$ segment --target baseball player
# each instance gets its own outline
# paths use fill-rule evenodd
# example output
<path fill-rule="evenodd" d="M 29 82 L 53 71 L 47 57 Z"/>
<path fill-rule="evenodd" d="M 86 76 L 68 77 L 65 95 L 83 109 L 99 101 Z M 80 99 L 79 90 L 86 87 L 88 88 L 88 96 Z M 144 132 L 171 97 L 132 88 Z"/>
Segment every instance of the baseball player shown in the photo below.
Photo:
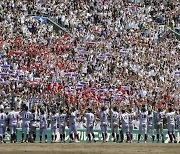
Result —
<path fill-rule="evenodd" d="M 17 142 L 17 138 L 16 133 L 17 135 L 17 129 L 16 131 L 18 123 L 20 116 L 19 117 L 19 112 L 17 112 L 14 110 L 14 106 L 13 108 L 12 106 L 11 111 L 8 115 L 8 122 L 10 130 L 11 138 L 11 143 L 16 143 Z"/>
<path fill-rule="evenodd" d="M 41 113 L 39 117 L 40 121 L 40 143 L 42 143 L 42 136 L 44 133 L 45 137 L 45 143 L 47 143 L 47 115 L 43 109 L 40 111 Z"/>
<path fill-rule="evenodd" d="M 165 111 L 161 111 L 163 110 L 160 108 L 158 108 L 158 110 L 155 114 L 156 129 L 157 133 L 157 142 L 159 142 L 160 138 L 160 133 L 162 138 L 162 143 L 164 143 L 164 139 L 163 128 L 163 120 L 165 117 Z"/>
<path fill-rule="evenodd" d="M 99 110 L 99 115 L 101 124 L 100 125 L 102 134 L 103 142 L 103 143 L 107 142 L 107 136 L 108 138 L 107 133 L 108 119 L 108 114 L 109 110 L 105 108 L 107 107 L 103 106 L 102 105 L 100 112 Z"/>
<path fill-rule="evenodd" d="M 4 107 L 1 107 L 0 112 L 0 143 L 4 143 L 2 142 L 6 143 L 4 139 L 5 139 L 6 124 L 7 120 L 7 116 L 4 112 Z"/>
<path fill-rule="evenodd" d="M 133 131 L 134 127 L 133 122 L 135 120 L 136 114 L 134 111 L 133 113 L 131 108 L 129 108 L 129 116 L 128 114 L 129 118 L 129 130 L 130 144 L 132 142 L 133 138 Z"/>
<path fill-rule="evenodd" d="M 174 139 L 174 143 L 177 143 L 175 133 L 174 135 L 175 125 L 175 118 L 176 114 L 173 110 L 171 106 L 168 110 L 170 112 L 166 113 L 166 115 L 168 128 L 168 132 L 170 140 L 169 143 L 172 143 L 173 141 L 173 137 Z"/>
<path fill-rule="evenodd" d="M 30 134 L 31 142 L 33 142 L 34 143 L 36 139 L 36 128 L 38 127 L 37 123 L 38 125 L 37 121 L 38 123 L 38 116 L 35 110 L 36 109 L 32 109 L 31 114 L 32 112 L 31 116 L 30 127 Z"/>
<path fill-rule="evenodd" d="M 180 110 L 179 108 L 179 113 L 176 118 L 178 129 L 180 135 Z M 180 139 L 179 142 L 180 144 Z"/>
<path fill-rule="evenodd" d="M 32 115 L 30 111 L 28 111 L 28 107 L 26 106 L 25 105 L 24 109 L 20 114 L 20 115 L 22 119 L 22 139 L 21 143 L 22 143 L 26 142 L 27 144 L 29 137 L 29 133 L 30 123 Z M 26 139 L 24 141 L 24 135 L 26 135 Z"/>
<path fill-rule="evenodd" d="M 112 111 L 111 109 L 111 121 L 112 125 L 111 126 L 112 132 L 113 142 L 118 142 L 119 140 L 119 128 L 118 130 L 119 126 L 119 113 L 117 108 L 116 105 L 113 109 Z M 116 135 L 116 140 L 115 137 L 115 133 Z"/>
<path fill-rule="evenodd" d="M 122 126 L 121 129 L 120 133 L 121 137 L 121 142 L 120 140 L 121 144 L 124 140 L 124 133 L 126 130 L 127 140 L 126 142 L 129 142 L 130 141 L 129 132 L 129 115 L 124 108 L 123 110 L 122 108 L 122 112 L 120 116 L 120 122 Z"/>
<path fill-rule="evenodd" d="M 88 137 L 88 142 L 91 142 L 91 134 L 95 143 L 96 142 L 93 128 L 94 126 L 95 117 L 93 113 L 92 114 L 92 110 L 93 109 L 89 108 L 88 107 L 87 112 L 85 115 L 86 122 L 86 126 Z"/>
<path fill-rule="evenodd" d="M 152 139 L 152 143 L 153 143 L 155 138 L 154 131 L 154 116 L 153 112 L 149 110 L 148 113 L 148 133 L 151 133 Z"/>
<path fill-rule="evenodd" d="M 57 115 L 55 110 L 53 110 L 51 115 L 50 115 L 51 129 L 51 133 L 52 137 L 51 135 L 52 139 L 51 143 L 55 143 L 57 138 L 57 121 L 58 115 Z"/>
<path fill-rule="evenodd" d="M 60 142 L 65 142 L 65 129 L 67 117 L 67 114 L 64 113 L 64 109 L 62 108 L 61 107 L 60 112 L 58 118 L 59 126 L 60 140 Z"/>
<path fill-rule="evenodd" d="M 148 115 L 148 111 L 145 110 L 147 109 L 143 106 L 141 110 L 140 112 L 139 110 L 139 117 L 140 121 L 139 126 L 139 131 L 137 144 L 138 142 L 139 144 L 141 136 L 143 130 L 144 134 L 144 143 L 148 142 L 147 141 L 147 129 Z"/>
<path fill-rule="evenodd" d="M 78 112 L 74 107 L 70 109 L 70 113 L 68 114 L 69 120 L 69 130 L 70 142 L 76 141 L 74 142 L 79 142 L 79 137 L 77 131 L 76 124 L 76 120 Z M 75 141 L 73 138 L 73 133 L 75 137 Z"/>

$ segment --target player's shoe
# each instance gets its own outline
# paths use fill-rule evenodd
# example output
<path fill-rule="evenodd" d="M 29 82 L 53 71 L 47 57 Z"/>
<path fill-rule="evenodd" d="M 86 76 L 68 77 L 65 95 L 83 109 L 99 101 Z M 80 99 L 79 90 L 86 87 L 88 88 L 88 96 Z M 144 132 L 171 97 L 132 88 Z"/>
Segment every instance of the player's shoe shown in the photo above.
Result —
<path fill-rule="evenodd" d="M 38 142 L 41 143 L 42 143 L 42 141 Z"/>
<path fill-rule="evenodd" d="M 22 140 L 21 143 L 24 143 L 26 141 Z"/>
<path fill-rule="evenodd" d="M 137 141 L 137 143 L 140 143 L 140 141 Z"/>
<path fill-rule="evenodd" d="M 144 143 L 147 143 L 147 141 L 144 141 Z"/>
<path fill-rule="evenodd" d="M 114 138 L 111 139 L 113 140 L 111 141 L 116 142 L 116 139 Z"/>
<path fill-rule="evenodd" d="M 81 142 L 78 140 L 73 141 L 76 143 L 77 143 Z"/>
<path fill-rule="evenodd" d="M 132 140 L 130 140 L 129 143 L 132 143 Z"/>
<path fill-rule="evenodd" d="M 94 138 L 94 143 L 96 143 L 97 142 Z"/>
<path fill-rule="evenodd" d="M 47 139 L 46 138 L 45 143 L 47 143 Z"/>
<path fill-rule="evenodd" d="M 25 140 L 25 143 L 28 143 L 28 140 Z"/>
<path fill-rule="evenodd" d="M 0 143 L 3 143 L 3 141 L 0 141 Z"/>
<path fill-rule="evenodd" d="M 164 143 L 164 139 L 163 138 L 162 143 Z"/>
<path fill-rule="evenodd" d="M 174 143 L 177 143 L 177 140 L 174 140 Z"/>
<path fill-rule="evenodd" d="M 172 143 L 172 141 L 167 142 L 170 143 Z"/>
<path fill-rule="evenodd" d="M 71 140 L 70 139 L 69 143 L 73 143 L 75 141 Z"/>
<path fill-rule="evenodd" d="M 6 143 L 5 139 L 4 141 L 3 139 L 3 143 Z"/>
<path fill-rule="evenodd" d="M 180 142 L 180 141 L 178 142 L 179 144 Z"/>

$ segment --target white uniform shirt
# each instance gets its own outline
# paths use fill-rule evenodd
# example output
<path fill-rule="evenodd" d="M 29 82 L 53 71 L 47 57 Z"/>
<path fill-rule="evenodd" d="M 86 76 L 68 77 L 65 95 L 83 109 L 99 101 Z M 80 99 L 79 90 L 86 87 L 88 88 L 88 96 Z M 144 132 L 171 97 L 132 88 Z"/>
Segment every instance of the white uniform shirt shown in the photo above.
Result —
<path fill-rule="evenodd" d="M 99 113 L 101 124 L 107 124 L 108 120 L 108 109 L 104 111 L 100 111 Z"/>
<path fill-rule="evenodd" d="M 111 110 L 111 121 L 113 125 L 119 125 L 119 113 L 116 111 Z"/>
<path fill-rule="evenodd" d="M 42 114 L 39 116 L 40 122 L 40 127 L 42 128 L 43 127 L 47 127 L 47 115 L 46 114 Z"/>
<path fill-rule="evenodd" d="M 167 122 L 168 126 L 170 124 L 175 125 L 175 112 L 169 112 L 171 113 L 166 113 Z"/>
<path fill-rule="evenodd" d="M 55 114 L 53 115 L 52 113 L 50 117 L 51 127 L 53 126 L 57 126 L 57 121 L 58 117 L 57 114 Z"/>
<path fill-rule="evenodd" d="M 134 111 L 133 113 L 129 113 L 129 125 L 133 125 L 133 122 L 135 118 L 136 114 Z"/>
<path fill-rule="evenodd" d="M 163 112 L 156 112 L 155 115 L 155 119 L 157 124 L 163 124 L 163 120 L 165 116 L 165 111 L 161 111 Z"/>
<path fill-rule="evenodd" d="M 140 112 L 140 124 L 145 124 L 146 126 L 148 119 L 148 111 L 144 111 L 146 112 Z"/>
<path fill-rule="evenodd" d="M 19 114 L 19 113 L 15 111 L 11 111 L 8 115 L 9 123 L 11 125 L 17 125 L 18 124 Z"/>
<path fill-rule="evenodd" d="M 0 124 L 1 128 L 2 126 L 6 126 L 7 115 L 4 113 L 0 113 Z"/>
<path fill-rule="evenodd" d="M 149 126 L 153 126 L 154 124 L 154 116 L 152 112 L 149 116 L 148 114 L 148 124 Z"/>
<path fill-rule="evenodd" d="M 76 120 L 78 111 L 75 111 L 69 114 L 69 125 L 73 125 L 76 124 Z"/>
<path fill-rule="evenodd" d="M 126 111 L 125 113 L 123 113 L 120 115 L 120 119 L 122 123 L 122 125 L 128 125 L 129 123 L 129 115 Z"/>
<path fill-rule="evenodd" d="M 180 114 L 179 115 L 178 114 L 176 118 L 177 122 L 178 128 L 180 128 Z"/>
<path fill-rule="evenodd" d="M 22 123 L 25 124 L 29 124 L 31 120 L 32 116 L 31 112 L 29 111 L 22 111 L 20 114 L 22 119 Z"/>
<path fill-rule="evenodd" d="M 58 118 L 59 124 L 59 126 L 65 126 L 66 124 L 66 122 L 67 114 L 59 114 Z"/>
<path fill-rule="evenodd" d="M 86 126 L 88 127 L 92 127 L 94 124 L 94 120 L 95 118 L 93 113 L 87 113 L 85 114 L 86 122 Z"/>

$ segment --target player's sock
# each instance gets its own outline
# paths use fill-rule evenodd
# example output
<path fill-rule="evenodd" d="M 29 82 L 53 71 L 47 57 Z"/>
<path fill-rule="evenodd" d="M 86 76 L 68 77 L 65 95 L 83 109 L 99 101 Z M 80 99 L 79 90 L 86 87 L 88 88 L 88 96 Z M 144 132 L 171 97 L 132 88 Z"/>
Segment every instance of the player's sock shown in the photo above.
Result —
<path fill-rule="evenodd" d="M 76 138 L 79 142 L 80 138 L 79 140 L 79 135 L 77 133 Z"/>
<path fill-rule="evenodd" d="M 106 141 L 108 136 L 106 132 L 105 134 L 105 139 Z"/>
<path fill-rule="evenodd" d="M 73 134 L 70 134 L 70 138 L 73 142 Z"/>
<path fill-rule="evenodd" d="M 113 133 L 112 132 L 112 137 L 115 138 L 115 134 Z"/>
<path fill-rule="evenodd" d="M 176 139 L 176 137 L 174 133 L 172 133 L 172 135 L 174 139 L 175 141 Z"/>
<path fill-rule="evenodd" d="M 47 135 L 45 135 L 45 140 L 47 140 Z"/>
<path fill-rule="evenodd" d="M 170 142 L 174 141 L 173 140 L 172 134 L 169 133 Z"/>
<path fill-rule="evenodd" d="M 133 135 L 132 134 L 130 136 L 132 142 L 133 138 Z"/>
<path fill-rule="evenodd" d="M 55 135 L 55 142 L 57 139 L 57 135 Z"/>
<path fill-rule="evenodd" d="M 148 137 L 146 133 L 145 135 L 145 140 L 146 142 Z"/>
<path fill-rule="evenodd" d="M 54 140 L 54 135 L 52 135 L 51 137 L 52 139 L 52 143 Z"/>
<path fill-rule="evenodd" d="M 153 136 L 152 134 L 152 142 L 154 142 L 155 138 L 154 134 Z"/>
<path fill-rule="evenodd" d="M 126 133 L 127 139 L 127 141 L 130 141 L 130 137 L 129 133 Z"/>
<path fill-rule="evenodd" d="M 33 139 L 35 142 L 36 138 L 36 133 L 33 133 Z"/>
<path fill-rule="evenodd" d="M 24 141 L 24 133 L 22 133 L 22 141 Z"/>
<path fill-rule="evenodd" d="M 60 135 L 60 141 L 64 140 L 63 139 L 63 135 L 61 133 Z"/>
<path fill-rule="evenodd" d="M 122 143 L 124 139 L 124 135 L 122 131 L 120 132 L 121 136 L 121 141 Z"/>
<path fill-rule="evenodd" d="M 159 142 L 159 134 L 157 134 L 157 139 Z"/>
<path fill-rule="evenodd" d="M 162 140 L 163 142 L 164 140 L 164 134 L 161 134 Z"/>
<path fill-rule="evenodd" d="M 92 135 L 93 139 L 95 139 L 95 136 L 93 132 Z"/>
<path fill-rule="evenodd" d="M 105 139 L 104 133 L 103 132 L 102 134 L 103 142 Z"/>
<path fill-rule="evenodd" d="M 42 136 L 40 136 L 40 143 L 42 140 Z"/>
<path fill-rule="evenodd" d="M 28 140 L 29 134 L 26 134 L 26 143 Z"/>
<path fill-rule="evenodd" d="M 65 142 L 65 134 L 63 134 L 63 139 Z"/>
<path fill-rule="evenodd" d="M 138 141 L 140 141 L 141 135 L 142 134 L 138 134 Z"/>
<path fill-rule="evenodd" d="M 2 142 L 3 138 L 4 137 L 0 136 L 0 142 Z"/>
<path fill-rule="evenodd" d="M 11 136 L 11 144 L 14 140 L 14 137 L 12 133 Z"/>
<path fill-rule="evenodd" d="M 89 141 L 91 141 L 91 135 L 89 133 L 88 136 Z"/>
<path fill-rule="evenodd" d="M 116 135 L 116 140 L 119 141 L 119 134 Z"/>
<path fill-rule="evenodd" d="M 15 132 L 14 135 L 14 142 L 17 142 L 17 136 Z"/>

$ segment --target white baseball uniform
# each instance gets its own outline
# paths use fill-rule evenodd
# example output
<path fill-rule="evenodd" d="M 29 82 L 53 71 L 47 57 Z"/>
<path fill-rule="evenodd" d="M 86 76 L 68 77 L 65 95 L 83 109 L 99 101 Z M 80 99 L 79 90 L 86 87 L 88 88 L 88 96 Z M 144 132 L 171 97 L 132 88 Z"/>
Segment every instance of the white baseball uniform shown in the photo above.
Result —
<path fill-rule="evenodd" d="M 129 115 L 126 111 L 124 114 L 123 112 L 120 116 L 120 121 L 122 122 L 122 126 L 121 131 L 123 134 L 125 130 L 127 134 L 128 132 L 129 134 Z"/>
<path fill-rule="evenodd" d="M 148 120 L 148 111 L 142 112 L 140 110 L 140 117 L 139 130 L 139 134 L 142 134 L 142 129 L 144 132 L 144 134 L 147 134 L 147 126 L 148 122 L 147 124 Z"/>
<path fill-rule="evenodd" d="M 95 118 L 93 113 L 86 113 L 85 116 L 86 120 L 87 134 L 91 134 L 89 133 L 93 134 L 93 132 L 94 122 Z"/>
<path fill-rule="evenodd" d="M 60 134 L 63 134 L 61 135 L 65 134 L 65 128 L 66 124 L 67 114 L 61 113 L 63 114 L 59 114 L 58 118 L 59 126 L 59 130 Z"/>
<path fill-rule="evenodd" d="M 45 112 L 43 115 L 42 113 L 39 117 L 40 121 L 40 136 L 42 136 L 42 134 L 47 135 L 47 115 Z"/>
<path fill-rule="evenodd" d="M 53 115 L 53 114 L 50 115 L 51 129 L 51 134 L 53 135 L 57 135 L 57 123 L 58 115 L 56 114 Z"/>
<path fill-rule="evenodd" d="M 107 133 L 108 117 L 108 111 L 109 113 L 108 109 L 104 111 L 99 111 L 99 113 L 101 125 L 100 125 L 102 133 L 105 134 Z"/>
<path fill-rule="evenodd" d="M 154 114 L 152 112 L 149 116 L 148 114 L 148 132 L 151 133 L 151 136 L 154 136 Z"/>
<path fill-rule="evenodd" d="M 16 134 L 16 129 L 18 124 L 19 116 L 19 112 L 13 111 L 11 111 L 8 115 L 9 122 L 9 126 L 11 135 Z"/>
<path fill-rule="evenodd" d="M 6 126 L 7 116 L 5 113 L 0 113 L 0 137 L 4 137 L 2 136 L 5 135 Z"/>
<path fill-rule="evenodd" d="M 23 111 L 20 113 L 22 120 L 22 133 L 28 135 L 29 133 L 30 123 L 32 116 L 32 115 L 30 111 Z"/>
<path fill-rule="evenodd" d="M 73 134 L 74 132 L 74 135 L 77 135 L 76 120 L 78 111 L 77 110 L 69 114 L 69 134 Z"/>
<path fill-rule="evenodd" d="M 165 111 L 159 112 L 158 110 L 155 114 L 156 128 L 157 126 L 156 130 L 157 128 L 157 134 L 163 134 L 163 120 L 165 116 Z"/>
<path fill-rule="evenodd" d="M 174 112 L 168 112 L 170 113 L 166 113 L 167 123 L 168 126 L 168 130 L 169 134 L 173 134 L 175 129 L 175 117 L 176 113 Z"/>
<path fill-rule="evenodd" d="M 119 133 L 119 128 L 118 130 L 119 124 L 119 120 L 120 116 L 119 118 L 119 113 L 116 111 L 111 110 L 111 117 L 112 129 L 112 133 L 120 134 Z"/>

